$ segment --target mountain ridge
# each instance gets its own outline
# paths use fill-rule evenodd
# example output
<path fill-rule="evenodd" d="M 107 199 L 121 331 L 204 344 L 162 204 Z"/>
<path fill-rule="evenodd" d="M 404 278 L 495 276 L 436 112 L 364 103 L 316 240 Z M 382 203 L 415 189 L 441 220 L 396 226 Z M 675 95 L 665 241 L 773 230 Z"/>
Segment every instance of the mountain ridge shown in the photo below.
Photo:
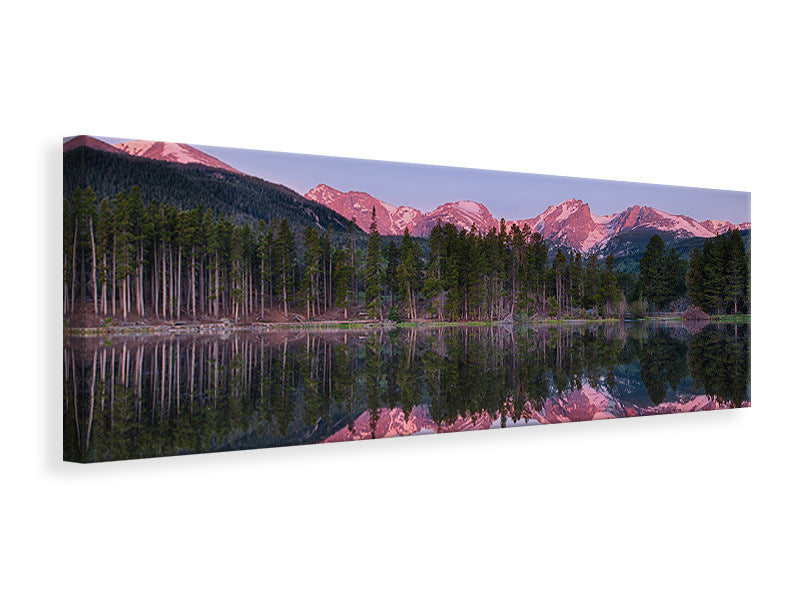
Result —
<path fill-rule="evenodd" d="M 141 140 L 132 140 L 113 145 L 113 147 L 129 155 L 184 164 L 190 164 L 195 163 L 236 173 L 245 174 L 220 160 L 187 144 Z"/>
<path fill-rule="evenodd" d="M 705 220 L 701 222 L 685 215 L 674 215 L 653 207 L 634 205 L 612 215 L 595 215 L 583 200 L 573 198 L 556 205 L 551 205 L 536 217 L 508 220 L 504 223 L 509 231 L 513 226 L 539 233 L 555 246 L 561 246 L 583 253 L 601 253 L 618 236 L 640 232 L 667 233 L 676 240 L 692 238 L 709 238 L 732 229 L 750 230 L 751 222 L 734 223 L 722 220 Z M 484 204 L 470 200 L 458 200 L 444 203 L 427 212 L 408 206 L 395 206 L 363 191 L 341 191 L 321 182 L 304 195 L 285 189 L 301 198 L 326 207 L 349 221 L 354 219 L 360 229 L 368 233 L 374 209 L 378 231 L 382 235 L 400 236 L 407 230 L 414 237 L 427 237 L 438 222 L 451 223 L 461 230 L 469 230 L 474 226 L 481 233 L 500 229 L 501 223 Z M 111 145 L 89 136 L 77 136 L 64 143 L 64 151 L 82 148 L 149 159 L 169 163 L 207 167 L 247 177 L 253 177 L 242 172 L 214 157 L 187 144 L 134 140 Z"/>
<path fill-rule="evenodd" d="M 63 143 L 63 151 L 66 152 L 76 149 L 87 148 L 118 154 L 124 154 L 125 152 L 119 148 L 93 137 L 85 135 L 79 135 L 69 139 Z"/>
<path fill-rule="evenodd" d="M 685 215 L 675 215 L 653 207 L 636 205 L 610 215 L 594 215 L 588 203 L 573 198 L 556 205 L 552 205 L 536 217 L 506 221 L 507 230 L 515 225 L 541 234 L 544 239 L 580 252 L 600 251 L 614 236 L 635 231 L 670 232 L 678 239 L 714 237 L 731 229 L 751 229 L 751 222 L 735 223 L 719 220 L 698 221 Z M 343 192 L 325 184 L 320 184 L 304 195 L 308 199 L 326 205 L 348 219 L 355 219 L 357 225 L 365 231 L 369 230 L 373 207 L 375 208 L 378 231 L 381 235 L 402 235 L 406 227 L 412 236 L 427 237 L 438 221 L 455 224 L 456 228 L 469 230 L 473 225 L 481 234 L 500 227 L 500 222 L 482 203 L 466 200 L 445 203 L 428 212 L 405 206 L 396 207 L 362 191 Z M 403 220 L 392 217 L 402 211 Z"/>
<path fill-rule="evenodd" d="M 84 145 L 65 150 L 63 154 L 63 188 L 65 194 L 70 194 L 77 188 L 91 187 L 98 198 L 112 198 L 137 186 L 146 205 L 154 201 L 186 210 L 198 208 L 209 209 L 215 214 L 224 215 L 238 224 L 249 223 L 255 227 L 261 219 L 269 224 L 285 218 L 298 236 L 308 224 L 322 231 L 329 230 L 333 236 L 344 236 L 348 228 L 347 220 L 338 213 L 311 201 L 287 187 L 249 175 L 194 163 L 183 163 L 150 159 L 125 153 L 100 150 Z"/>

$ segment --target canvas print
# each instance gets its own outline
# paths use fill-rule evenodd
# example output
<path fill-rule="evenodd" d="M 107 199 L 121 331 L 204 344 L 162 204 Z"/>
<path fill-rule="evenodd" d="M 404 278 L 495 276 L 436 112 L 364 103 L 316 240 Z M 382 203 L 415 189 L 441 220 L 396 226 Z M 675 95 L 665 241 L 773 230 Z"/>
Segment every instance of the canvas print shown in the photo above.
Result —
<path fill-rule="evenodd" d="M 69 462 L 94 462 L 724 409 L 750 406 L 750 194 L 740 192 L 349 159 L 79 135 L 63 144 L 63 458 Z"/>

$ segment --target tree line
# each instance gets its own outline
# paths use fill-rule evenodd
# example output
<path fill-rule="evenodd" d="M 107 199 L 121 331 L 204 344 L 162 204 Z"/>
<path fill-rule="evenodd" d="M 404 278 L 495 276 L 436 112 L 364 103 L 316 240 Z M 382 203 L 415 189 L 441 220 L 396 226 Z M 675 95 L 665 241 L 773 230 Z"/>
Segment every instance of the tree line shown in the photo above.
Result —
<path fill-rule="evenodd" d="M 702 248 L 693 250 L 690 259 L 687 277 L 689 300 L 695 305 L 712 314 L 750 312 L 750 252 L 746 251 L 744 242 L 739 230 L 733 230 L 722 235 L 706 240 Z"/>
<path fill-rule="evenodd" d="M 640 300 L 645 306 L 656 310 L 670 306 L 673 302 L 683 299 L 711 314 L 716 314 L 749 312 L 750 298 L 750 253 L 746 251 L 744 242 L 738 228 L 706 240 L 702 247 L 692 249 L 689 262 L 679 258 L 677 251 L 673 247 L 667 254 L 662 238 L 656 234 L 652 236 L 639 263 L 639 276 L 631 290 L 632 300 Z"/>
<path fill-rule="evenodd" d="M 280 311 L 285 319 L 300 313 L 308 320 L 328 314 L 395 320 L 429 318 L 445 321 L 503 320 L 585 314 L 617 315 L 624 311 L 623 296 L 616 277 L 613 255 L 601 262 L 594 253 L 585 259 L 578 253 L 557 251 L 552 260 L 548 260 L 548 247 L 540 233 L 501 223 L 499 231 L 459 231 L 454 225 L 437 223 L 427 241 L 414 240 L 406 231 L 399 243 L 379 236 L 374 214 L 367 242 L 353 220 L 344 236 L 310 225 L 297 232 L 286 219 L 239 224 L 206 208 L 181 209 L 167 203 L 144 203 L 139 188 L 134 187 L 111 198 L 98 199 L 91 188 L 79 189 L 64 203 L 64 315 L 95 315 L 101 319 L 195 319 L 199 317 L 257 319 L 269 310 Z"/>

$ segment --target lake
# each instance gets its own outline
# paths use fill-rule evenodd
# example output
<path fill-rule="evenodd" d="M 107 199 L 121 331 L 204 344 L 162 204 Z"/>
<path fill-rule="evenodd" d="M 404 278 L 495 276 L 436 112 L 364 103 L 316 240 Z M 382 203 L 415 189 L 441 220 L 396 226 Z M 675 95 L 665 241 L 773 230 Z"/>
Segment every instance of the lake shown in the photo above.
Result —
<path fill-rule="evenodd" d="M 64 347 L 63 437 L 65 461 L 92 462 L 317 443 L 722 409 L 750 406 L 750 325 L 711 325 L 687 328 L 678 322 L 558 326 L 467 326 L 325 331 L 233 332 L 227 335 L 148 335 L 101 337 L 66 337 Z"/>

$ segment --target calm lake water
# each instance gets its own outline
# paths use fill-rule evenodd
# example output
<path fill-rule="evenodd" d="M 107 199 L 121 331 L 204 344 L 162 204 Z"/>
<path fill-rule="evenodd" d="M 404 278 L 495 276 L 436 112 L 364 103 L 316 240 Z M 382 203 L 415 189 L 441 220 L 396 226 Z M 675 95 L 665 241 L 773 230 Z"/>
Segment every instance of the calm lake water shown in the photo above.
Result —
<path fill-rule="evenodd" d="M 91 462 L 351 440 L 730 408 L 750 405 L 750 325 L 711 325 L 690 330 L 677 324 L 616 324 L 599 326 L 519 327 L 502 326 L 399 329 L 368 332 L 288 332 L 259 334 L 239 332 L 221 336 L 137 336 L 104 338 L 67 338 L 64 345 L 64 460 Z"/>

